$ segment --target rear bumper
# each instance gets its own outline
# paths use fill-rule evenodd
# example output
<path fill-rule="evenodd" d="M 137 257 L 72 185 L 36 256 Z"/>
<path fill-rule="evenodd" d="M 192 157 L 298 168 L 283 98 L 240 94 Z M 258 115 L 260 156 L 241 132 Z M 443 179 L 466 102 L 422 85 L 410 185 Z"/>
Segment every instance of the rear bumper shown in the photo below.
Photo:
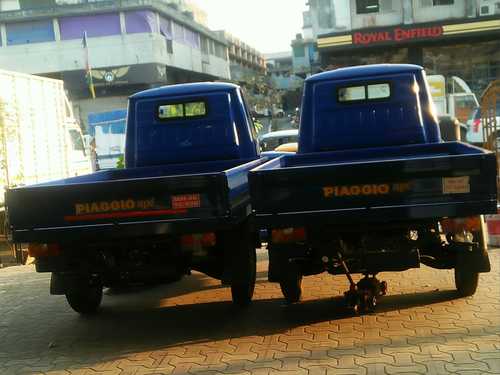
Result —
<path fill-rule="evenodd" d="M 241 212 L 241 215 L 206 218 L 195 218 L 164 220 L 108 223 L 104 224 L 95 224 L 61 227 L 54 227 L 19 230 L 12 230 L 12 241 L 18 243 L 28 243 L 32 242 L 41 243 L 59 243 L 80 241 L 101 242 L 131 238 L 165 236 L 173 236 L 182 234 L 203 232 L 210 231 L 227 230 L 243 222 L 247 217 L 246 213 Z"/>
<path fill-rule="evenodd" d="M 478 201 L 424 204 L 357 208 L 345 209 L 334 209 L 319 211 L 283 212 L 272 214 L 255 213 L 254 217 L 255 225 L 259 228 L 282 228 L 307 225 L 322 224 L 333 224 L 337 226 L 347 226 L 351 227 L 353 224 L 366 223 L 378 223 L 435 221 L 447 217 L 467 217 L 476 215 L 492 213 L 497 211 L 497 203 L 495 199 L 490 201 Z M 359 230 L 366 230 L 366 227 L 363 228 L 358 226 Z"/>

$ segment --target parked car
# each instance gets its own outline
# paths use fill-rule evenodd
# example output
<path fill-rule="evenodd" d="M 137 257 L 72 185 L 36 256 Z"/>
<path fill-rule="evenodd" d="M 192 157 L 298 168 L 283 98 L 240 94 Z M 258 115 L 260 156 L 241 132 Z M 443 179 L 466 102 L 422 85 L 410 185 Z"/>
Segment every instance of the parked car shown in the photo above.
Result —
<path fill-rule="evenodd" d="M 441 135 L 444 141 L 465 141 L 467 133 L 467 126 L 464 124 L 459 122 L 458 118 L 448 114 L 438 116 L 438 118 Z"/>
<path fill-rule="evenodd" d="M 289 143 L 293 143 L 298 142 L 298 129 L 286 129 L 288 130 L 283 130 L 271 132 L 263 135 L 260 140 L 261 151 L 273 151 L 278 147 L 284 144 Z"/>
<path fill-rule="evenodd" d="M 295 154 L 298 150 L 298 142 L 294 142 L 290 143 L 286 143 L 281 145 L 277 147 L 274 151 L 279 152 L 295 152 Z"/>
<path fill-rule="evenodd" d="M 483 134 L 483 127 L 481 113 L 481 108 L 477 106 L 473 111 L 467 121 L 467 131 L 466 142 L 474 144 L 481 145 L 485 142 Z M 500 103 L 498 103 L 496 110 L 496 117 L 497 125 L 500 126 Z"/>

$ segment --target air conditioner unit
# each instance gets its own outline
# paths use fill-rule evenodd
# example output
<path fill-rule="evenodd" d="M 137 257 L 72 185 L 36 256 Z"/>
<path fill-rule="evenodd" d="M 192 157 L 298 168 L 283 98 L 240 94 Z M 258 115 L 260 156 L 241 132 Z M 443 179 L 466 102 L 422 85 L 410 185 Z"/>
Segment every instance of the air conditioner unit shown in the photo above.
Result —
<path fill-rule="evenodd" d="M 494 14 L 492 10 L 492 7 L 488 5 L 482 5 L 480 8 L 480 15 L 482 16 Z"/>
<path fill-rule="evenodd" d="M 481 0 L 479 6 L 479 10 L 480 16 L 485 16 L 497 14 L 500 14 L 500 1 L 496 0 Z"/>

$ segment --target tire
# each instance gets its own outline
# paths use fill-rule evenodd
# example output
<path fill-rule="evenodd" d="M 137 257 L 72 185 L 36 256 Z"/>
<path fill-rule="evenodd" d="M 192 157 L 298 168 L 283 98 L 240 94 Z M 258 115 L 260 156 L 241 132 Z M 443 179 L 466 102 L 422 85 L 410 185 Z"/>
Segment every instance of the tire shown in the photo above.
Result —
<path fill-rule="evenodd" d="M 302 292 L 302 282 L 303 276 L 297 273 L 294 273 L 280 281 L 280 287 L 287 304 L 292 304 L 297 303 L 301 300 Z"/>
<path fill-rule="evenodd" d="M 231 287 L 232 301 L 235 306 L 244 307 L 250 305 L 254 294 L 256 278 L 256 251 L 252 241 L 248 239 L 249 235 L 245 233 L 243 238 L 240 239 L 240 241 L 237 252 L 237 256 L 233 258 L 233 280 L 231 283 Z"/>
<path fill-rule="evenodd" d="M 101 304 L 103 294 L 103 290 L 102 285 L 99 284 L 95 285 L 89 285 L 70 292 L 66 292 L 66 298 L 68 303 L 73 310 L 78 313 L 82 315 L 90 315 L 94 314 L 98 311 Z"/>
<path fill-rule="evenodd" d="M 476 293 L 479 280 L 479 272 L 471 270 L 467 257 L 468 254 L 463 254 L 458 256 L 457 263 L 455 270 L 455 286 L 460 297 L 470 297 Z M 472 233 L 474 242 L 478 242 L 479 246 L 478 251 L 483 252 L 487 251 L 488 247 L 488 244 L 486 228 L 482 215 L 480 218 L 481 222 L 481 226 L 480 230 Z"/>
<path fill-rule="evenodd" d="M 468 297 L 474 295 L 478 287 L 479 273 L 468 269 L 466 264 L 458 264 L 454 271 L 455 285 L 459 296 L 464 297 Z"/>

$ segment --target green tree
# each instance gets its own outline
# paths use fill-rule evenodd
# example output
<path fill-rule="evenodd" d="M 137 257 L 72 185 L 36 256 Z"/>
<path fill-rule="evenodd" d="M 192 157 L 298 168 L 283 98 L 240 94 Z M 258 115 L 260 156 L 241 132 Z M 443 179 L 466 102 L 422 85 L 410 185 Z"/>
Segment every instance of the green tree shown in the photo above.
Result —
<path fill-rule="evenodd" d="M 124 155 L 120 155 L 117 162 L 116 167 L 118 169 L 124 169 L 125 167 Z"/>

